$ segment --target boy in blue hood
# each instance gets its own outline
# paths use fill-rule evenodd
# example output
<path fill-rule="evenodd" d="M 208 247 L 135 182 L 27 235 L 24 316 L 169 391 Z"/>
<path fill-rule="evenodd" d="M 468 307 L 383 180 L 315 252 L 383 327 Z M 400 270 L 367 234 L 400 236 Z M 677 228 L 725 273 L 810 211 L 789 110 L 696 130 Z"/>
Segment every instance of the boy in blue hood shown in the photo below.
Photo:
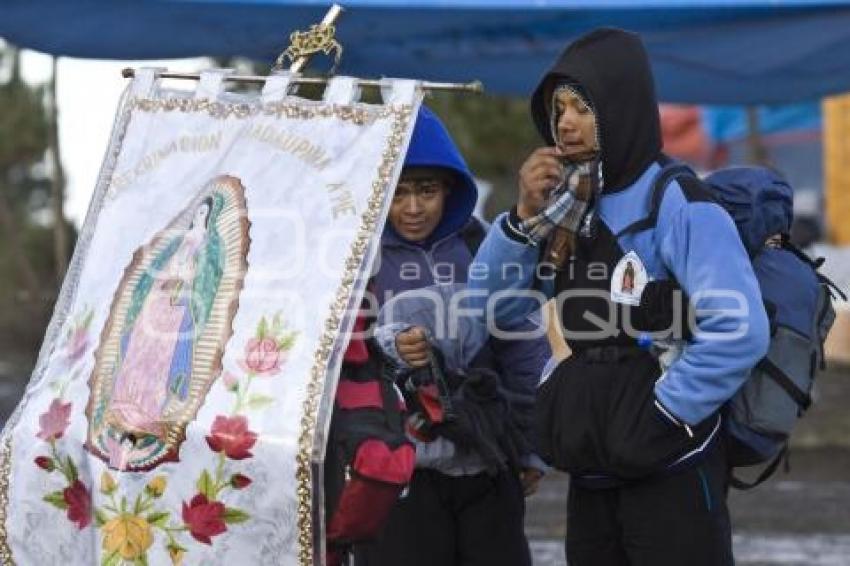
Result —
<path fill-rule="evenodd" d="M 546 461 L 571 474 L 566 551 L 571 566 L 687 565 L 721 566 L 732 565 L 731 532 L 725 498 L 728 475 L 721 411 L 768 349 L 769 328 L 756 277 L 732 220 L 695 177 L 669 178 L 664 193 L 652 191 L 667 159 L 662 153 L 660 123 L 649 59 L 641 40 L 633 33 L 609 28 L 595 30 L 571 43 L 538 85 L 531 100 L 532 117 L 547 145 L 533 152 L 520 170 L 518 206 L 500 217 L 476 256 L 491 276 L 470 283 L 491 292 L 535 289 L 542 298 L 556 296 L 560 321 L 573 355 L 561 362 L 537 394 L 538 449 Z M 500 324 L 511 324 L 536 305 L 520 294 L 498 303 L 494 313 Z M 682 354 L 665 364 L 653 353 L 660 340 L 682 342 Z M 497 268 L 507 261 L 525 266 L 520 275 L 507 280 Z M 686 333 L 674 331 L 689 307 L 693 308 Z"/>
<path fill-rule="evenodd" d="M 431 442 L 417 442 L 416 470 L 407 496 L 398 502 L 379 541 L 356 550 L 356 564 L 370 566 L 457 566 L 530 566 L 529 550 L 524 533 L 524 491 L 532 492 L 541 474 L 531 470 L 532 454 L 523 455 L 530 468 L 489 473 L 485 462 L 474 453 L 462 453 L 446 438 L 438 437 Z M 464 291 L 469 267 L 487 228 L 472 215 L 478 195 L 473 177 L 442 123 L 428 108 L 421 107 L 391 206 L 370 290 L 379 305 L 393 304 L 392 298 L 405 291 L 433 292 L 450 302 L 455 293 Z M 502 342 L 490 337 L 469 365 L 494 369 L 501 378 L 502 386 L 528 401 L 513 409 L 530 416 L 530 402 L 542 369 L 551 352 L 544 335 L 534 340 Z M 481 347 L 483 329 L 470 329 L 476 339 L 458 338 L 463 346 L 428 340 L 420 319 L 402 314 L 404 320 L 394 319 L 389 333 L 376 332 L 376 339 L 403 370 L 426 365 L 431 348 L 456 350 Z M 470 352 L 462 357 L 464 365 L 472 356 Z"/>

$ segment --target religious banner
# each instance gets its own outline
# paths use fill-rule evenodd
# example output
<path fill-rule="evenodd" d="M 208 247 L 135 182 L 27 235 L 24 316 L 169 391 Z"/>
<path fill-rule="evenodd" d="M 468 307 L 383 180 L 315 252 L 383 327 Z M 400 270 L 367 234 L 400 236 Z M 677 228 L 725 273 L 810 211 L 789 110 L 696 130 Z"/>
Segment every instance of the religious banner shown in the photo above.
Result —
<path fill-rule="evenodd" d="M 36 367 L 24 397 L 0 437 L 0 560 L 4 564 L 104 564 L 316 564 L 322 556 L 321 463 L 340 357 L 365 285 L 421 96 L 418 82 L 385 80 L 382 105 L 358 102 L 357 80 L 342 76 L 330 80 L 321 101 L 290 96 L 291 75 L 271 75 L 260 94 L 234 93 L 223 89 L 227 70 L 204 71 L 194 92 L 166 89 L 152 68 L 138 71 L 120 105 L 102 171 Z"/>

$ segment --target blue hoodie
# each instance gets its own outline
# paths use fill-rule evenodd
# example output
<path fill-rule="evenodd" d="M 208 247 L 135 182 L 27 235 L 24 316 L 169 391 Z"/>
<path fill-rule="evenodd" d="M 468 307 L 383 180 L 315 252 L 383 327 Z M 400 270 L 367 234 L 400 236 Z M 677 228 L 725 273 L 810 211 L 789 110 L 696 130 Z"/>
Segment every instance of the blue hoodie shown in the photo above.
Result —
<path fill-rule="evenodd" d="M 422 106 L 418 116 L 403 167 L 435 167 L 451 171 L 454 175 L 455 182 L 451 187 L 445 203 L 443 216 L 434 231 L 424 242 L 418 243 L 409 241 L 400 236 L 388 220 L 382 237 L 380 254 L 376 263 L 373 292 L 377 295 L 380 304 L 386 302 L 388 292 L 393 296 L 404 291 L 417 289 L 439 283 L 466 283 L 466 271 L 473 257 L 460 232 L 468 223 L 473 222 L 472 215 L 477 199 L 477 189 L 469 169 L 442 123 L 427 107 Z"/>
<path fill-rule="evenodd" d="M 403 167 L 438 167 L 454 172 L 456 181 L 446 199 L 443 216 L 431 236 L 421 243 L 410 242 L 400 237 L 388 221 L 382 237 L 380 253 L 376 263 L 372 289 L 381 306 L 389 298 L 402 292 L 435 285 L 444 285 L 467 282 L 467 273 L 474 256 L 461 232 L 471 222 L 482 222 L 471 217 L 477 200 L 477 189 L 471 173 L 446 129 L 437 116 L 423 105 L 418 116 Z M 544 336 L 541 340 L 500 342 L 494 347 L 503 365 L 510 367 L 513 373 L 533 391 L 539 380 L 542 370 L 551 352 Z M 519 327 L 526 330 L 534 323 L 523 320 Z"/>
<path fill-rule="evenodd" d="M 549 116 L 552 87 L 560 81 L 570 79 L 582 84 L 593 103 L 599 128 L 604 188 L 595 205 L 598 219 L 616 239 L 622 252 L 634 251 L 643 262 L 651 280 L 675 279 L 695 304 L 699 333 L 685 345 L 683 352 L 659 379 L 654 389 L 658 401 L 679 420 L 694 426 L 716 412 L 746 381 L 750 369 L 768 352 L 769 328 L 758 284 L 749 259 L 731 218 L 719 205 L 700 196 L 700 190 L 683 178 L 670 183 L 660 207 L 656 226 L 636 234 L 624 230 L 633 223 L 648 217 L 651 211 L 650 191 L 661 168 L 661 137 L 652 76 L 645 51 L 638 37 L 620 30 L 604 29 L 590 33 L 568 47 L 551 72 L 544 77 L 532 100 L 533 115 L 541 133 L 549 144 L 554 143 Z M 482 244 L 476 260 L 487 267 L 488 278 L 473 280 L 469 285 L 492 293 L 504 289 L 527 290 L 534 285 L 533 277 L 540 250 L 515 240 L 503 227 L 504 214 Z M 501 323 L 510 324 L 538 305 L 528 298 L 500 301 L 494 315 Z M 500 267 L 507 262 L 522 265 L 521 276 L 503 276 Z M 549 278 L 536 285 L 543 297 L 560 292 Z"/>
<path fill-rule="evenodd" d="M 377 298 L 380 305 L 402 292 L 438 285 L 466 284 L 467 272 L 474 256 L 461 232 L 471 222 L 481 222 L 471 216 L 477 200 L 477 189 L 470 171 L 444 126 L 433 112 L 422 105 L 418 116 L 403 167 L 437 167 L 449 170 L 454 173 L 455 180 L 446 199 L 443 216 L 431 236 L 421 243 L 410 242 L 401 237 L 388 222 L 382 236 L 380 253 L 377 259 L 371 290 Z M 511 383 L 505 383 L 505 387 L 520 394 L 533 395 L 545 364 L 552 354 L 546 336 L 539 339 L 518 341 L 499 341 L 490 337 L 490 349 L 494 359 L 488 360 L 504 369 L 503 375 L 509 375 Z M 528 328 L 534 323 L 524 320 L 519 326 Z"/>

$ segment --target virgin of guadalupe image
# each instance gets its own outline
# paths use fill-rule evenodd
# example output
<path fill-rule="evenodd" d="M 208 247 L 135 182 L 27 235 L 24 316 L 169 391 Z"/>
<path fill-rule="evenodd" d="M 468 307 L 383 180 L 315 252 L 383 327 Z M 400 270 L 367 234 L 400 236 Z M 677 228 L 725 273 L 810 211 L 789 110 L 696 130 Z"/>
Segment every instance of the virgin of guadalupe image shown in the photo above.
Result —
<path fill-rule="evenodd" d="M 248 224 L 243 187 L 235 177 L 221 176 L 209 183 L 169 225 L 136 251 L 118 287 L 96 356 L 97 361 L 91 380 L 91 396 L 87 412 L 89 419 L 88 449 L 107 461 L 112 468 L 124 470 L 148 470 L 165 461 L 175 460 L 185 433 L 185 426 L 193 420 L 210 386 L 220 372 L 223 349 L 232 332 L 232 320 L 238 305 L 238 296 L 247 266 Z"/>
<path fill-rule="evenodd" d="M 635 270 L 633 265 L 631 261 L 627 261 L 623 276 L 621 290 L 624 293 L 632 294 L 634 292 L 635 282 Z"/>

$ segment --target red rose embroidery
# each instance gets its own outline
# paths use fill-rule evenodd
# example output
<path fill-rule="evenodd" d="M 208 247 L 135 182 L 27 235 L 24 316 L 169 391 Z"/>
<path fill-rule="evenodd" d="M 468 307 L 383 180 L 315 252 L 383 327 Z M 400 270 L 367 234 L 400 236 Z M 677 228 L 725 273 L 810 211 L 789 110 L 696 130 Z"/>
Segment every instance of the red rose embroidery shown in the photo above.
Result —
<path fill-rule="evenodd" d="M 206 437 L 209 447 L 216 452 L 224 452 L 229 459 L 240 460 L 253 456 L 249 450 L 256 444 L 257 434 L 248 429 L 248 422 L 245 416 L 238 415 L 233 417 L 217 416 L 212 424 L 211 435 Z"/>
<path fill-rule="evenodd" d="M 88 490 L 84 484 L 80 481 L 76 480 L 68 487 L 63 490 L 63 497 L 67 506 L 67 516 L 69 520 L 77 524 L 78 528 L 81 530 L 87 526 L 91 521 L 92 512 L 91 505 L 91 498 Z"/>
<path fill-rule="evenodd" d="M 249 486 L 253 482 L 250 478 L 241 474 L 234 474 L 230 479 L 231 486 L 235 489 L 243 489 Z"/>
<path fill-rule="evenodd" d="M 223 503 L 216 501 L 210 502 L 204 494 L 196 494 L 188 506 L 184 501 L 182 507 L 182 518 L 189 530 L 192 537 L 204 544 L 211 544 L 211 537 L 224 533 L 227 529 L 224 520 L 225 507 Z"/>
<path fill-rule="evenodd" d="M 39 417 L 39 424 L 41 430 L 37 433 L 37 437 L 48 442 L 61 438 L 70 423 L 71 403 L 63 403 L 57 398 L 52 401 L 48 410 Z"/>
<path fill-rule="evenodd" d="M 48 457 L 44 456 L 37 456 L 34 461 L 36 465 L 40 468 L 45 470 L 51 472 L 55 469 L 55 465 L 52 459 Z"/>

